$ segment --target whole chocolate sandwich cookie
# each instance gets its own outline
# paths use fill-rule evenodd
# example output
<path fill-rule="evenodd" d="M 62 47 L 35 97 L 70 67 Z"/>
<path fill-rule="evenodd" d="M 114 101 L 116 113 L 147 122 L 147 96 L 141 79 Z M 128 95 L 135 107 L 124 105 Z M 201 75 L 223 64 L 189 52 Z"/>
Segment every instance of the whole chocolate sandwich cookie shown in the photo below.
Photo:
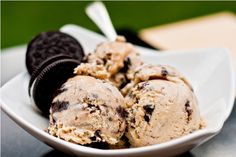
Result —
<path fill-rule="evenodd" d="M 81 61 L 82 60 L 84 56 L 84 52 L 82 47 L 80 43 L 70 35 L 57 31 L 53 31 L 55 32 L 45 32 L 41 33 L 34 38 L 28 45 L 26 55 L 26 66 L 29 73 L 31 75 L 36 68 L 42 64 L 42 62 L 51 57 L 54 56 L 63 54 L 64 55 L 70 56 L 70 57 L 79 61 Z"/>

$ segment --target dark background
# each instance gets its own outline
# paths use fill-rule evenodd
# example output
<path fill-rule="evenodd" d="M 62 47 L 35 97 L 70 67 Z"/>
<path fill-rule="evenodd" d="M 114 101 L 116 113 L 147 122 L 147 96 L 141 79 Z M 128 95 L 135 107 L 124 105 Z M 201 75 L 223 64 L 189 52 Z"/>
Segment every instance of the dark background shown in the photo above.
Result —
<path fill-rule="evenodd" d="M 89 2 L 9 2 L 5 1 L 1 3 L 1 48 L 3 48 L 24 43 L 28 43 L 31 38 L 40 32 L 45 31 L 58 29 L 62 26 L 69 23 L 77 24 L 92 30 L 98 31 L 97 27 L 94 25 L 86 15 L 84 9 Z M 143 28 L 169 23 L 177 21 L 220 11 L 231 11 L 236 13 L 236 2 L 106 2 L 105 3 L 109 12 L 114 25 L 117 29 L 128 28 L 136 32 Z"/>

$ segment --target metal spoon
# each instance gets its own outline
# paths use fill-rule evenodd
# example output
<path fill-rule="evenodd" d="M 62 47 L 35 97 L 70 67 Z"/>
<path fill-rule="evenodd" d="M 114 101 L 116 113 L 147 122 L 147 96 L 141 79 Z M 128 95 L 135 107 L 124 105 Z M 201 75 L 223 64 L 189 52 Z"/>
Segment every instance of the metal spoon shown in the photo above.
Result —
<path fill-rule="evenodd" d="M 90 18 L 100 29 L 110 41 L 114 41 L 116 39 L 117 35 L 117 34 L 114 28 L 108 13 L 106 8 L 104 4 L 102 2 L 98 1 L 90 4 L 86 7 L 86 13 Z"/>

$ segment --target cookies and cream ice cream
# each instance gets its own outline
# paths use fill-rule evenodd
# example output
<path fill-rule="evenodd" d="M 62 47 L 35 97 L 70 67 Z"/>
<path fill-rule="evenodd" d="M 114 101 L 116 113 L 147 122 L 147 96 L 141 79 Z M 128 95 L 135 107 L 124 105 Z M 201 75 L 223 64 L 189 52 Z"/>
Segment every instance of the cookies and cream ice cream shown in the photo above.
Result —
<path fill-rule="evenodd" d="M 109 82 L 102 80 L 89 76 L 82 76 L 78 75 L 68 80 L 61 88 L 59 93 L 53 100 L 50 110 L 50 125 L 48 129 L 49 133 L 64 140 L 83 145 L 88 144 L 95 142 L 105 142 L 112 145 L 117 143 L 123 134 L 126 126 L 125 122 L 124 113 L 125 102 L 123 97 L 116 87 L 112 86 Z"/>
<path fill-rule="evenodd" d="M 48 129 L 49 133 L 64 140 L 83 145 L 99 143 L 100 142 L 108 144 L 111 149 L 131 147 L 138 147 L 161 143 L 190 133 L 201 128 L 202 123 L 198 108 L 197 101 L 191 86 L 183 75 L 177 70 L 171 66 L 144 64 L 140 58 L 139 54 L 131 44 L 126 42 L 124 38 L 118 37 L 116 41 L 110 41 L 99 44 L 94 53 L 90 53 L 85 57 L 84 62 L 77 66 L 74 70 L 76 76 L 68 80 L 61 88 L 53 100 L 50 110 L 50 125 Z"/>
<path fill-rule="evenodd" d="M 125 98 L 127 107 L 128 115 L 126 119 L 127 121 L 127 128 L 126 135 L 132 147 L 138 147 L 161 143 L 190 133 L 201 128 L 201 118 L 199 112 L 196 98 L 191 87 L 183 76 L 175 68 L 168 66 L 164 66 L 144 65 L 137 70 L 132 81 L 128 86 L 129 91 Z"/>

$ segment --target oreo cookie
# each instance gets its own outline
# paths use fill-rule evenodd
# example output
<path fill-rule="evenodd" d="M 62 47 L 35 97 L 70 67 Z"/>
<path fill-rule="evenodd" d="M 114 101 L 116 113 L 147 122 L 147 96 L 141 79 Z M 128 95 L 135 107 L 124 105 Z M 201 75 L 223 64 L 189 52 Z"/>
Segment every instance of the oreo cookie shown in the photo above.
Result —
<path fill-rule="evenodd" d="M 68 78 L 69 78 L 74 76 L 73 72 L 74 68 L 80 64 L 80 61 L 73 59 L 67 58 L 69 59 L 63 59 L 51 62 L 47 62 L 42 66 L 41 67 L 42 69 L 39 68 L 37 76 L 35 75 L 33 80 L 31 80 L 30 87 L 29 87 L 32 99 L 36 105 L 42 112 L 47 118 L 49 114 L 49 110 L 53 99 L 58 90 L 64 82 L 66 82 Z"/>
<path fill-rule="evenodd" d="M 83 61 L 82 60 L 84 56 L 84 52 L 82 47 L 78 41 L 71 36 L 67 34 L 57 31 L 53 31 L 55 32 L 45 32 L 41 33 L 34 38 L 28 45 L 26 55 L 26 66 L 28 71 L 31 76 L 34 71 L 34 70 L 38 68 L 42 62 L 49 58 L 53 56 L 59 55 L 63 55 L 70 56 L 70 57 L 79 61 Z"/>
<path fill-rule="evenodd" d="M 42 70 L 52 63 L 57 61 L 59 60 L 66 59 L 70 59 L 71 57 L 67 55 L 59 54 L 60 55 L 53 56 L 47 59 L 40 64 L 33 72 L 30 79 L 28 87 L 29 96 L 31 96 L 30 89 L 34 80 L 35 80 Z"/>

